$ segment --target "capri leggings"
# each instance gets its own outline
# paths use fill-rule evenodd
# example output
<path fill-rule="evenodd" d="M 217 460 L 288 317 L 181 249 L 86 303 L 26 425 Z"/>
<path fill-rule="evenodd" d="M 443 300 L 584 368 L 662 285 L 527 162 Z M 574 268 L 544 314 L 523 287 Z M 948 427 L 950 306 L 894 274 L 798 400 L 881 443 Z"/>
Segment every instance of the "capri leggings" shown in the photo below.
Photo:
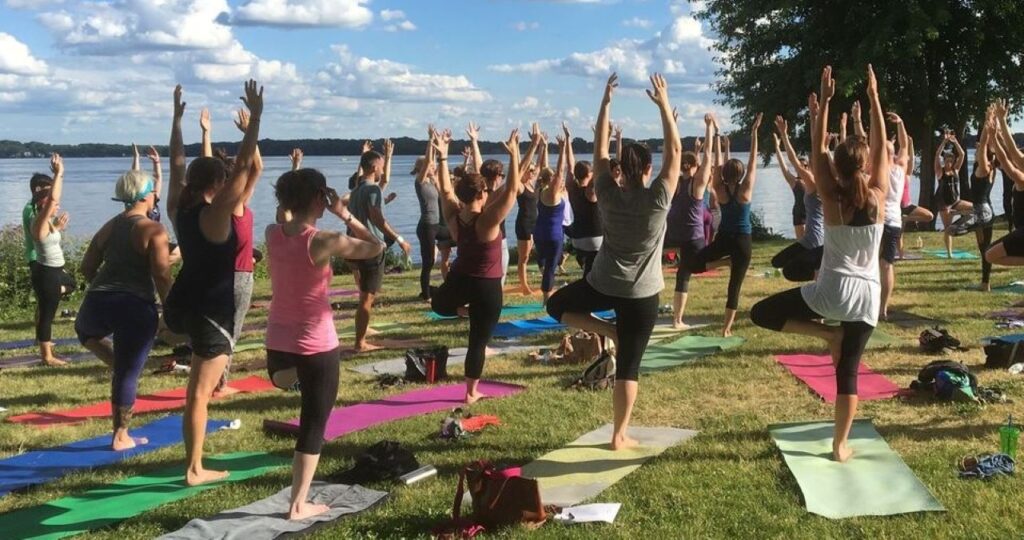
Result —
<path fill-rule="evenodd" d="M 738 308 L 739 297 L 744 279 L 748 270 L 751 258 L 752 243 L 750 234 L 735 233 L 719 231 L 710 245 L 701 250 L 696 256 L 685 261 L 691 273 L 702 273 L 706 271 L 708 262 L 718 260 L 726 257 L 730 257 L 730 278 L 728 284 L 728 290 L 726 308 L 734 310 Z"/>
<path fill-rule="evenodd" d="M 30 265 L 31 271 L 31 284 L 37 300 L 36 341 L 43 343 L 52 341 L 52 327 L 62 294 L 62 286 L 68 293 L 76 288 L 76 283 L 73 277 L 66 272 L 63 267 L 50 267 L 37 263 Z"/>
<path fill-rule="evenodd" d="M 500 316 L 503 300 L 502 280 L 498 278 L 478 278 L 450 272 L 446 281 L 431 293 L 431 305 L 434 312 L 443 316 L 456 316 L 458 308 L 468 305 L 469 319 L 469 339 L 464 371 L 465 377 L 469 379 L 479 379 L 482 374 L 486 349 Z"/>
<path fill-rule="evenodd" d="M 659 294 L 644 298 L 625 298 L 609 296 L 599 292 L 585 279 L 581 279 L 560 289 L 552 295 L 547 304 L 547 313 L 560 322 L 565 313 L 590 313 L 611 309 L 615 311 L 618 348 L 616 352 L 616 380 L 638 381 L 639 367 L 658 316 Z"/>
<path fill-rule="evenodd" d="M 557 269 L 561 263 L 562 257 L 564 239 L 560 237 L 552 240 L 542 239 L 535 235 L 534 239 L 538 265 L 542 273 L 542 279 L 541 290 L 545 292 L 551 291 L 554 286 L 555 274 Z"/>
<path fill-rule="evenodd" d="M 684 261 L 698 256 L 698 255 L 705 246 L 705 242 L 704 237 L 692 240 L 684 241 L 679 248 L 680 261 L 677 268 L 675 287 L 675 292 L 680 293 L 688 293 L 688 286 L 692 273 L 687 265 Z"/>
<path fill-rule="evenodd" d="M 75 330 L 79 340 L 83 344 L 92 339 L 101 339 L 112 335 L 114 356 L 112 369 L 111 402 L 114 412 L 114 429 L 126 428 L 131 416 L 131 410 L 136 400 L 138 381 L 152 347 L 158 324 L 158 312 L 154 302 L 144 300 L 138 296 L 127 292 L 105 292 L 93 291 L 86 295 L 75 321 Z"/>
<path fill-rule="evenodd" d="M 781 268 L 784 276 L 787 280 L 796 282 L 813 281 L 815 273 L 820 267 L 824 247 L 809 249 L 799 243 L 793 243 L 774 256 L 771 261 L 773 268 Z"/>
<path fill-rule="evenodd" d="M 416 232 L 420 248 L 421 268 L 420 277 L 421 297 L 428 298 L 430 293 L 430 277 L 435 261 L 435 246 L 440 229 L 440 225 L 421 222 L 417 226 Z"/>
<path fill-rule="evenodd" d="M 756 303 L 751 310 L 751 319 L 757 326 L 780 332 L 787 321 L 809 321 L 824 318 L 808 306 L 802 295 L 800 288 L 794 288 L 768 297 Z M 841 395 L 857 395 L 857 376 L 860 360 L 874 327 L 864 321 L 847 321 L 840 323 L 843 333 L 840 356 L 836 370 L 837 393 Z"/>
<path fill-rule="evenodd" d="M 296 452 L 313 455 L 320 454 L 324 440 L 325 427 L 337 397 L 339 381 L 340 347 L 330 351 L 307 355 L 303 355 L 267 349 L 267 365 L 268 373 L 273 383 L 280 388 L 289 389 L 298 381 L 301 393 L 301 407 L 298 437 L 295 448 Z"/>

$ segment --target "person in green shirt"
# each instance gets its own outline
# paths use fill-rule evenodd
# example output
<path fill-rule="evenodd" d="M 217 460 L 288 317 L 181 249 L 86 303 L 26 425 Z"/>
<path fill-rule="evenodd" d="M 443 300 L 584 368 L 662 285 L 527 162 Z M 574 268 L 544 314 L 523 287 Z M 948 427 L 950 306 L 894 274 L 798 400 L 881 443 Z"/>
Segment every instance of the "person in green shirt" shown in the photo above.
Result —
<path fill-rule="evenodd" d="M 23 243 L 26 262 L 30 264 L 36 261 L 36 255 L 34 243 L 30 233 L 32 223 L 35 219 L 36 211 L 35 206 L 31 200 L 23 207 L 22 219 L 23 233 L 24 239 Z"/>

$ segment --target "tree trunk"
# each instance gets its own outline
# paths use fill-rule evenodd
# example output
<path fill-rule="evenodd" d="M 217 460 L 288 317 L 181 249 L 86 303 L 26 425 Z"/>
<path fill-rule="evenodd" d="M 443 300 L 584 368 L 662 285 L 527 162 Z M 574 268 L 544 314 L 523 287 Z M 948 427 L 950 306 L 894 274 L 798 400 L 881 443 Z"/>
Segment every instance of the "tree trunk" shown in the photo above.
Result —
<path fill-rule="evenodd" d="M 934 155 L 936 148 L 936 143 L 932 128 L 926 120 L 919 132 L 914 135 L 916 146 L 920 151 L 920 174 L 919 178 L 920 186 L 918 201 L 919 206 L 930 209 L 938 217 L 934 203 L 935 185 Z M 935 219 L 928 225 L 918 225 L 918 231 L 922 226 L 929 230 L 935 230 Z"/>

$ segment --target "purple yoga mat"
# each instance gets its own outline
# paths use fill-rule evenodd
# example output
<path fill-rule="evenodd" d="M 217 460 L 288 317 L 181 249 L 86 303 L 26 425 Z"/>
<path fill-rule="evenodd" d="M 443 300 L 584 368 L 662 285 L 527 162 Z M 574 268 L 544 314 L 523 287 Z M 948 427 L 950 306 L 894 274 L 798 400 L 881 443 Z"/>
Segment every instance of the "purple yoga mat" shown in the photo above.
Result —
<path fill-rule="evenodd" d="M 391 396 L 387 398 L 334 409 L 329 417 L 324 436 L 325 441 L 330 441 L 349 433 L 359 431 L 380 424 L 392 421 L 450 409 L 464 405 L 465 385 L 460 383 L 441 386 L 434 386 Z M 481 380 L 478 390 L 491 398 L 498 398 L 516 394 L 526 389 L 522 386 Z M 299 418 L 284 422 L 264 419 L 264 430 L 286 434 L 297 434 L 299 425 Z"/>

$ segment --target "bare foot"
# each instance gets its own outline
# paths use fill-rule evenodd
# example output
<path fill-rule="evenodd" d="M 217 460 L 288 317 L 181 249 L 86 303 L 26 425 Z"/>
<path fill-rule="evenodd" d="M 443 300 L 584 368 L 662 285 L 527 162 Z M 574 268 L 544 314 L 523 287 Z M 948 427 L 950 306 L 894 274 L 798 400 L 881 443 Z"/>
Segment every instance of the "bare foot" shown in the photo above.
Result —
<path fill-rule="evenodd" d="M 202 469 L 197 471 L 189 470 L 186 473 L 186 484 L 190 486 L 195 486 L 220 480 L 228 477 L 230 473 L 227 471 L 213 471 Z"/>
<path fill-rule="evenodd" d="M 52 367 L 57 367 L 69 365 L 67 361 L 58 357 L 54 356 L 49 358 L 42 358 L 42 363 L 47 366 Z"/>
<path fill-rule="evenodd" d="M 611 448 L 616 451 L 636 447 L 640 445 L 638 441 L 627 436 L 615 436 L 611 442 Z"/>
<path fill-rule="evenodd" d="M 121 437 L 115 436 L 112 442 L 112 449 L 115 451 L 122 451 L 132 449 L 139 445 L 144 445 L 149 443 L 148 439 L 144 437 L 135 438 L 128 436 Z"/>
<path fill-rule="evenodd" d="M 289 512 L 288 519 L 298 521 L 324 513 L 330 510 L 329 506 L 321 504 L 303 503 L 298 503 L 291 506 Z"/>
<path fill-rule="evenodd" d="M 354 349 L 357 354 L 369 352 L 379 350 L 384 347 L 376 345 L 368 342 L 363 342 L 365 343 L 355 345 Z"/>
<path fill-rule="evenodd" d="M 470 405 L 475 403 L 480 400 L 484 399 L 487 397 L 484 393 L 477 392 L 469 395 L 468 392 L 465 397 L 465 403 Z"/>
<path fill-rule="evenodd" d="M 722 336 L 725 337 L 730 337 L 732 336 L 732 332 L 731 328 L 723 328 Z"/>
<path fill-rule="evenodd" d="M 688 330 L 692 328 L 692 326 L 687 324 L 681 320 L 679 321 L 673 321 L 672 325 L 673 329 L 683 331 Z"/>
<path fill-rule="evenodd" d="M 366 336 L 372 336 L 380 334 L 380 331 L 379 331 L 368 326 L 366 330 Z"/>
<path fill-rule="evenodd" d="M 214 392 L 213 395 L 214 398 L 221 398 L 229 396 L 240 392 L 240 390 L 226 385 L 219 390 Z"/>
<path fill-rule="evenodd" d="M 848 461 L 853 455 L 853 451 L 845 444 L 833 448 L 833 459 L 840 463 L 844 463 Z"/>
<path fill-rule="evenodd" d="M 985 292 L 991 292 L 991 287 L 990 283 L 981 283 L 978 288 L 980 291 Z"/>
<path fill-rule="evenodd" d="M 519 293 L 524 296 L 528 296 L 533 295 L 534 291 L 528 286 L 523 286 L 519 288 Z"/>

